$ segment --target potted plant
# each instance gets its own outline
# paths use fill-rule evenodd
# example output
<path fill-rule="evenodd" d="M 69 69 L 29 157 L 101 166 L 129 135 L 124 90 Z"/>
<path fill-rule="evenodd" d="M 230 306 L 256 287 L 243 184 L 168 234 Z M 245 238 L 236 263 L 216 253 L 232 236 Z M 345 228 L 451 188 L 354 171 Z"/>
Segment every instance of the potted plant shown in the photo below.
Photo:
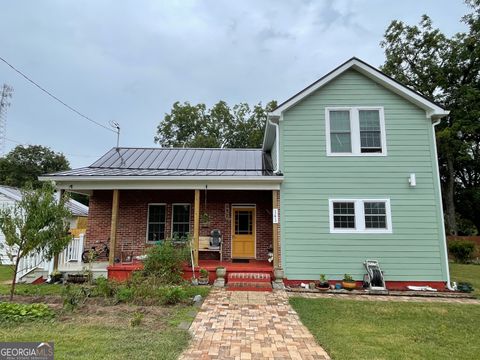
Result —
<path fill-rule="evenodd" d="M 63 274 L 57 270 L 56 270 L 52 272 L 51 277 L 50 283 L 56 283 L 61 281 L 63 277 Z"/>
<path fill-rule="evenodd" d="M 201 285 L 208 285 L 209 281 L 209 271 L 203 268 L 201 270 L 200 268 L 199 275 L 198 284 Z"/>
<path fill-rule="evenodd" d="M 329 283 L 324 273 L 320 275 L 320 280 L 318 286 L 319 289 L 322 290 L 328 290 L 330 287 Z"/>
<path fill-rule="evenodd" d="M 352 290 L 356 288 L 356 283 L 353 279 L 351 275 L 347 274 L 345 274 L 343 279 L 342 282 L 342 287 L 347 290 Z"/>
<path fill-rule="evenodd" d="M 210 217 L 208 213 L 205 212 L 201 214 L 200 219 L 200 220 L 202 227 L 209 227 L 210 225 Z"/>

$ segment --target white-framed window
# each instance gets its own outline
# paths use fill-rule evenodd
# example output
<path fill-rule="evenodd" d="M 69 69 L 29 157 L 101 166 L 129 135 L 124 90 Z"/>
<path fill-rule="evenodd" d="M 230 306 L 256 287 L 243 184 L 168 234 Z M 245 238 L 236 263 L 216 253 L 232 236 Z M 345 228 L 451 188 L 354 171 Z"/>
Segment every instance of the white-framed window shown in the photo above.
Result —
<path fill-rule="evenodd" d="M 384 110 L 383 107 L 370 107 L 362 106 L 360 107 L 327 107 L 325 110 L 326 136 L 327 156 L 387 156 Z"/>
<path fill-rule="evenodd" d="M 172 237 L 174 238 L 185 239 L 189 236 L 190 232 L 190 203 L 178 203 L 176 204 L 172 204 Z"/>
<path fill-rule="evenodd" d="M 154 242 L 166 239 L 165 238 L 166 211 L 166 204 L 162 203 L 148 203 L 147 228 L 147 242 Z"/>
<path fill-rule="evenodd" d="M 392 233 L 392 227 L 390 199 L 329 199 L 329 207 L 330 233 Z"/>

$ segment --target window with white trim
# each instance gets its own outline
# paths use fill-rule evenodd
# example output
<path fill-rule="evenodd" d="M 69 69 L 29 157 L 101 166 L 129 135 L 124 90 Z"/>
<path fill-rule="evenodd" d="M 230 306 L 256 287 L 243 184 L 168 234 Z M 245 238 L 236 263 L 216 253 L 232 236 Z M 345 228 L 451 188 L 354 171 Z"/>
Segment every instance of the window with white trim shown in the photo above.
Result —
<path fill-rule="evenodd" d="M 326 130 L 327 156 L 381 156 L 386 155 L 386 140 L 384 118 L 384 112 L 382 107 L 326 107 Z"/>
<path fill-rule="evenodd" d="M 330 227 L 330 233 L 392 233 L 390 199 L 329 199 L 329 205 Z"/>
<path fill-rule="evenodd" d="M 177 237 L 180 239 L 185 239 L 189 236 L 190 230 L 190 204 L 172 204 L 172 237 Z"/>
<path fill-rule="evenodd" d="M 148 213 L 147 236 L 147 242 L 153 242 L 163 240 L 165 239 L 165 234 L 166 212 L 166 204 L 148 204 Z"/>

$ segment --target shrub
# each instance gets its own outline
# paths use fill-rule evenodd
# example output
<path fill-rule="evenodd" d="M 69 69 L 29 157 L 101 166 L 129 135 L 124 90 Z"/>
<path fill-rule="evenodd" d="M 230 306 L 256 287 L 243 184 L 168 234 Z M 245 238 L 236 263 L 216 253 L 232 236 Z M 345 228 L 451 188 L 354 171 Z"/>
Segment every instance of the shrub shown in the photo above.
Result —
<path fill-rule="evenodd" d="M 448 249 L 450 254 L 454 257 L 455 261 L 462 263 L 465 263 L 472 259 L 475 249 L 475 243 L 471 241 L 465 240 L 453 240 L 448 243 Z"/>
<path fill-rule="evenodd" d="M 105 298 L 109 298 L 115 296 L 115 295 L 117 291 L 118 284 L 114 282 L 103 277 L 100 277 L 95 280 L 94 295 L 97 296 L 102 296 Z"/>
<path fill-rule="evenodd" d="M 7 322 L 17 322 L 37 320 L 47 320 L 53 318 L 56 314 L 47 305 L 42 303 L 26 304 L 22 304 L 2 302 L 0 305 L 0 323 Z"/>
<path fill-rule="evenodd" d="M 83 286 L 74 286 L 67 284 L 64 289 L 62 294 L 63 298 L 63 307 L 68 310 L 73 310 L 78 307 L 83 305 L 86 301 L 91 295 L 91 289 Z"/>
<path fill-rule="evenodd" d="M 177 246 L 171 240 L 167 240 L 162 243 L 151 247 L 144 262 L 144 271 L 145 276 L 156 276 L 163 284 L 179 284 L 182 280 L 182 270 L 183 264 L 187 259 L 188 251 L 185 246 Z"/>
<path fill-rule="evenodd" d="M 134 289 L 133 289 L 129 287 L 119 287 L 117 290 L 115 297 L 117 302 L 127 303 L 132 301 L 134 298 Z"/>
<path fill-rule="evenodd" d="M 175 286 L 176 287 L 172 287 L 163 289 L 162 303 L 166 305 L 174 305 L 186 299 L 186 293 L 181 287 Z"/>

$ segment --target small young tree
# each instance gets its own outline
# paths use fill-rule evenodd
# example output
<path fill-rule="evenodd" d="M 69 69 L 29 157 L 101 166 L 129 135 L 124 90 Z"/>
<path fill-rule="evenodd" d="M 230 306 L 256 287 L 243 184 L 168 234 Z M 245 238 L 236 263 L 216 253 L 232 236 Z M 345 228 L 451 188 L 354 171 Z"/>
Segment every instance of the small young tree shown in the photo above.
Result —
<path fill-rule="evenodd" d="M 16 203 L 13 207 L 5 207 L 0 210 L 0 229 L 3 233 L 5 237 L 5 243 L 12 251 L 12 256 L 15 260 L 14 270 L 10 295 L 10 301 L 13 299 L 16 276 L 19 270 L 19 264 L 21 259 L 30 255 L 42 252 L 46 260 L 50 260 L 67 246 L 71 238 L 68 232 L 68 224 L 66 219 L 71 216 L 71 212 L 65 207 L 66 197 L 57 200 L 55 196 L 55 191 L 52 183 L 44 183 L 42 187 L 36 190 L 30 189 L 22 190 L 22 199 Z"/>

